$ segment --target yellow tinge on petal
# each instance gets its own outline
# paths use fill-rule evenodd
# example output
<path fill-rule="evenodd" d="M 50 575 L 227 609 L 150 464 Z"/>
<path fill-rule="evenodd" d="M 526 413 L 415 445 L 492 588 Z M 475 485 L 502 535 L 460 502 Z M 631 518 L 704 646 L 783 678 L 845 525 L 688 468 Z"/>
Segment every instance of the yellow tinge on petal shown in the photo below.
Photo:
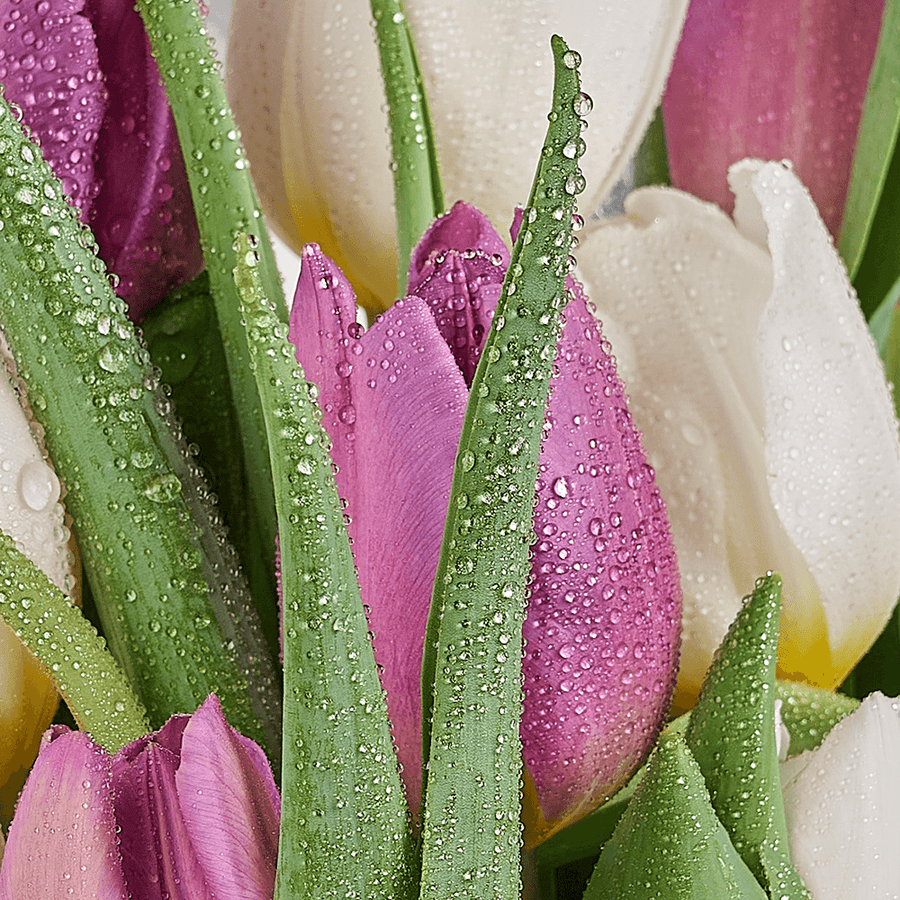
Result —
<path fill-rule="evenodd" d="M 31 425 L 20 403 L 18 394 L 0 360 L 0 524 L 0 529 L 13 538 L 21 551 L 45 572 L 57 587 L 70 594 L 74 583 L 68 532 L 60 499 L 60 484 L 34 437 Z M 51 681 L 34 656 L 29 652 L 5 623 L 0 622 L 0 786 L 0 817 L 9 822 L 19 790 L 37 753 L 41 735 L 52 719 L 58 704 L 58 697 Z"/>

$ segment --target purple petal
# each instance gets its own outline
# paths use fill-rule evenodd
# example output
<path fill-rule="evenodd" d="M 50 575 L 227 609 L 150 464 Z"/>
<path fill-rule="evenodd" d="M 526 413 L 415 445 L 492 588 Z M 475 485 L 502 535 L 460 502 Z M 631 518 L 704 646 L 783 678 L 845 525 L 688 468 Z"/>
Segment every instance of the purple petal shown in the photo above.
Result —
<path fill-rule="evenodd" d="M 113 759 L 112 770 L 116 819 L 121 829 L 120 842 L 125 878 L 133 900 L 188 900 L 214 900 L 205 880 L 178 803 L 175 774 L 179 761 L 178 753 L 156 741 L 152 735 L 133 743 L 117 753 Z M 168 744 L 186 725 L 185 717 L 178 717 L 176 729 L 163 728 L 163 741 Z"/>
<path fill-rule="evenodd" d="M 547 417 L 550 428 L 540 454 L 531 595 L 525 629 L 523 741 L 525 761 L 549 832 L 586 814 L 623 785 L 652 746 L 669 707 L 674 686 L 680 629 L 681 593 L 675 556 L 664 505 L 628 409 L 610 352 L 578 286 L 568 306 Z"/>
<path fill-rule="evenodd" d="M 43 154 L 61 180 L 66 191 L 86 215 L 97 193 L 94 147 L 104 114 L 106 96 L 91 24 L 83 14 L 84 0 L 45 0 L 41 3 L 0 0 L 0 81 L 5 87 L 5 98 L 22 108 L 23 121 L 40 141 Z"/>
<path fill-rule="evenodd" d="M 204 265 L 183 156 L 162 83 L 140 16 L 131 0 L 88 0 L 87 9 L 95 28 L 100 64 L 109 94 L 107 111 L 97 143 L 97 173 L 100 189 L 88 219 L 101 248 L 101 256 L 120 280 L 116 292 L 128 303 L 130 316 L 138 320 L 170 290 L 196 276 Z"/>
<path fill-rule="evenodd" d="M 730 212 L 734 201 L 725 180 L 729 165 L 746 157 L 774 160 L 790 159 L 801 180 L 807 185 L 831 233 L 836 236 L 841 222 L 862 106 L 881 25 L 883 0 L 800 0 L 788 4 L 771 0 L 692 0 L 663 103 L 673 184 Z"/>
<path fill-rule="evenodd" d="M 408 294 L 423 298 L 431 309 L 440 332 L 453 354 L 464 376 L 466 384 L 470 385 L 493 317 L 510 257 L 507 247 L 483 214 L 468 204 L 457 202 L 450 212 L 438 219 L 425 234 L 414 251 L 410 265 Z"/>
<path fill-rule="evenodd" d="M 420 671 L 424 633 L 447 507 L 453 466 L 467 395 L 461 374 L 425 303 L 414 297 L 398 302 L 365 333 L 356 322 L 352 290 L 337 268 L 314 247 L 307 247 L 292 311 L 290 335 L 308 378 L 319 385 L 323 424 L 332 438 L 339 493 L 347 502 L 353 548 L 379 665 L 410 807 L 419 808 L 421 753 Z"/>
<path fill-rule="evenodd" d="M 112 798 L 109 755 L 82 733 L 57 727 L 46 733 L 39 756 L 22 792 L 8 838 L 0 874 L 0 899 L 5 900 L 44 900 L 51 897 L 70 897 L 74 900 L 126 900 L 127 895 L 118 848 Z"/>
<path fill-rule="evenodd" d="M 217 900 L 271 900 L 274 890 L 279 831 L 280 799 L 269 765 L 263 752 L 254 742 L 238 734 L 225 720 L 216 696 L 211 696 L 194 714 L 184 732 L 180 764 L 175 777 L 181 811 L 208 884 Z"/>

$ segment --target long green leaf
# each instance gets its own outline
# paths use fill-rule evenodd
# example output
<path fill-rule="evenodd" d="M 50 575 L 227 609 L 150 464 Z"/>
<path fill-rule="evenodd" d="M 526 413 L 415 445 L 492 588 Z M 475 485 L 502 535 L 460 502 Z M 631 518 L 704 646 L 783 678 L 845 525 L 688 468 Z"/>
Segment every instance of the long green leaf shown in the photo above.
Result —
<path fill-rule="evenodd" d="M 112 753 L 149 732 L 146 713 L 121 670 L 92 626 L 54 584 L 29 560 L 18 551 L 11 537 L 0 531 L 0 616 L 44 666 L 72 712 L 79 727 Z"/>
<path fill-rule="evenodd" d="M 409 263 L 413 249 L 424 232 L 445 210 L 432 127 L 423 81 L 416 56 L 413 40 L 402 0 L 371 0 L 389 116 L 399 254 L 398 263 L 398 296 L 403 297 L 407 283 Z"/>
<path fill-rule="evenodd" d="M 415 890 L 406 804 L 390 734 L 386 704 L 378 675 L 343 515 L 319 411 L 279 319 L 265 298 L 258 278 L 257 257 L 248 240 L 243 239 L 236 274 L 244 306 L 253 370 L 263 398 L 276 484 L 284 598 L 285 668 L 284 759 L 282 786 L 282 826 L 275 900 L 352 897 L 394 900 L 413 897 Z"/>
<path fill-rule="evenodd" d="M 231 724 L 271 749 L 278 749 L 280 698 L 252 604 L 237 571 L 237 562 L 219 527 L 215 528 L 207 491 L 181 440 L 156 376 L 93 249 L 93 238 L 64 199 L 61 186 L 4 102 L 0 109 L 0 142 L 4 163 L 0 184 L 0 317 L 36 417 L 44 425 L 46 446 L 66 491 L 65 503 L 73 518 L 85 568 L 110 646 L 148 710 L 154 728 L 175 712 L 193 712 L 211 692 L 217 692 Z"/>
<path fill-rule="evenodd" d="M 532 525 L 538 454 L 568 272 L 574 197 L 584 182 L 577 165 L 583 113 L 588 102 L 579 91 L 578 57 L 556 36 L 552 42 L 556 71 L 550 127 L 496 314 L 473 382 L 459 446 L 441 555 L 436 576 L 423 665 L 424 743 L 427 776 L 424 810 L 422 897 L 497 897 L 517 897 L 520 887 L 518 854 L 521 763 L 521 632 L 534 531 Z"/>
<path fill-rule="evenodd" d="M 886 0 L 878 45 L 869 80 L 867 95 L 860 123 L 858 144 L 855 150 L 850 183 L 841 226 L 839 249 L 852 279 L 859 270 L 888 175 L 888 171 L 900 131 L 900 28 L 900 0 Z"/>
<path fill-rule="evenodd" d="M 270 575 L 263 584 L 253 584 L 256 604 L 273 608 L 276 601 L 273 581 L 276 523 L 270 463 L 258 391 L 249 370 L 249 352 L 240 318 L 240 305 L 232 275 L 236 260 L 233 245 L 239 234 L 253 234 L 259 242 L 261 279 L 280 319 L 287 322 L 287 312 L 271 247 L 238 133 L 225 96 L 223 85 L 204 30 L 198 4 L 181 0 L 138 0 L 137 6 L 142 15 L 173 112 L 185 160 L 222 341 L 225 347 L 232 394 L 244 447 L 245 471 L 252 506 L 243 514 L 256 521 L 261 541 L 239 548 L 245 560 L 262 551 L 265 564 L 261 571 Z"/>

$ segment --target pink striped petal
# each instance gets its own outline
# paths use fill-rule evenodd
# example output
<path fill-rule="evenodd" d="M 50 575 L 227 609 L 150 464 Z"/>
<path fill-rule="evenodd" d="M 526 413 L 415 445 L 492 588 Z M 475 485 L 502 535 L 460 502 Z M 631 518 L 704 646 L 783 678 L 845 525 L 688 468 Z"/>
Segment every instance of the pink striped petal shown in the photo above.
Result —
<path fill-rule="evenodd" d="M 97 140 L 97 172 L 100 190 L 88 217 L 108 267 L 120 278 L 117 293 L 128 303 L 130 316 L 139 321 L 168 291 L 196 276 L 204 265 L 185 166 L 173 118 L 141 18 L 131 0 L 88 0 L 87 8 L 95 29 L 100 62 L 108 92 L 108 104 L 102 129 Z"/>
<path fill-rule="evenodd" d="M 746 157 L 791 161 L 801 181 L 807 185 L 831 234 L 837 236 L 841 221 L 861 111 L 880 29 L 884 0 L 798 0 L 786 3 L 775 0 L 692 0 L 663 103 L 673 183 L 678 187 L 729 212 L 734 203 L 725 178 L 730 165 Z"/>
<path fill-rule="evenodd" d="M 226 723 L 217 697 L 211 696 L 194 714 L 184 731 L 180 765 L 175 775 L 180 807 L 207 882 L 217 900 L 271 900 L 274 890 L 279 831 L 280 799 L 266 756 L 254 742 L 240 735 Z"/>
<path fill-rule="evenodd" d="M 180 755 L 173 747 L 187 722 L 186 717 L 177 717 L 161 729 L 159 743 L 153 734 L 125 747 L 113 757 L 112 772 L 116 820 L 121 830 L 120 845 L 126 881 L 133 900 L 215 900 L 206 882 L 178 804 L 175 777 Z"/>
<path fill-rule="evenodd" d="M 46 0 L 42 3 L 0 0 L 0 81 L 4 86 L 6 99 L 22 108 L 23 121 L 40 141 L 43 153 L 72 199 L 86 214 L 98 192 L 94 147 L 104 114 L 106 97 L 91 23 L 84 12 L 85 0 Z"/>
<path fill-rule="evenodd" d="M 543 817 L 551 831 L 583 816 L 625 783 L 654 743 L 669 706 L 674 688 L 680 632 L 681 592 L 674 548 L 664 505 L 627 406 L 608 343 L 603 339 L 579 286 L 574 287 L 558 352 L 547 419 L 550 428 L 540 454 L 531 594 L 525 628 L 523 742 L 526 765 L 534 784 Z"/>
<path fill-rule="evenodd" d="M 425 300 L 431 309 L 440 332 L 454 356 L 467 385 L 471 384 L 500 294 L 510 255 L 505 244 L 484 215 L 473 207 L 460 201 L 446 214 L 437 220 L 423 236 L 412 255 L 407 292 Z"/>
<path fill-rule="evenodd" d="M 366 332 L 357 323 L 353 292 L 336 266 L 311 244 L 305 251 L 291 318 L 290 336 L 308 379 L 318 384 L 324 425 L 332 440 L 339 492 L 346 502 L 363 600 L 368 606 L 377 662 L 383 667 L 382 679 L 410 807 L 418 809 L 421 765 L 420 676 L 424 633 L 447 507 L 453 465 L 467 397 L 464 380 L 425 303 L 414 297 L 398 302 Z"/>
<path fill-rule="evenodd" d="M 111 790 L 110 759 L 107 753 L 81 732 L 56 727 L 46 733 L 38 758 L 20 797 L 16 815 L 11 826 L 0 872 L 0 899 L 5 900 L 46 900 L 51 897 L 65 897 L 74 900 L 124 900 L 128 899 L 118 848 Z"/>

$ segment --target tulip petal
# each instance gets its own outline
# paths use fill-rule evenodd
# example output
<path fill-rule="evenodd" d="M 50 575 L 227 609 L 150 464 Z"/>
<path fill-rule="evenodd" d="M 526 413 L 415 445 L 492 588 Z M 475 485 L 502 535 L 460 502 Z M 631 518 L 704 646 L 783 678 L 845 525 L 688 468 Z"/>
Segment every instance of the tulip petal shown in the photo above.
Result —
<path fill-rule="evenodd" d="M 45 3 L 21 3 L 16 0 L 4 0 L 0 6 L 0 81 L 4 86 L 6 99 L 19 105 L 25 122 L 40 141 L 43 154 L 61 180 L 64 188 L 85 217 L 97 193 L 94 148 L 105 110 L 106 99 L 92 27 L 84 11 L 85 0 L 49 0 Z"/>
<path fill-rule="evenodd" d="M 814 578 L 824 609 L 830 658 L 819 661 L 806 632 L 809 626 L 788 604 L 783 617 L 780 666 L 789 675 L 806 674 L 824 687 L 833 687 L 862 655 L 886 623 L 900 590 L 900 453 L 893 404 L 877 352 L 841 263 L 807 192 L 790 169 L 774 163 L 743 162 L 729 173 L 736 195 L 735 221 L 746 234 L 763 223 L 774 271 L 773 293 L 760 322 L 758 343 L 765 407 L 765 447 L 771 499 L 788 535 L 800 551 Z M 824 671 L 813 670 L 818 660 Z"/>
<path fill-rule="evenodd" d="M 525 696 L 521 730 L 525 759 L 545 820 L 555 829 L 586 814 L 622 786 L 653 745 L 671 701 L 681 625 L 681 588 L 665 507 L 645 457 L 606 343 L 579 287 L 566 309 L 547 415 L 548 428 L 540 454 L 530 600 L 524 632 L 526 651 L 523 669 Z"/>
<path fill-rule="evenodd" d="M 841 900 L 848 897 L 892 897 L 900 894 L 900 860 L 896 852 L 896 837 L 900 830 L 900 776 L 896 761 L 900 756 L 900 707 L 898 701 L 875 693 L 865 700 L 859 709 L 838 723 L 819 748 L 782 764 L 782 779 L 792 858 L 815 900 Z"/>
<path fill-rule="evenodd" d="M 331 437 L 339 493 L 345 501 L 363 601 L 369 606 L 369 620 L 398 752 L 411 809 L 418 809 L 421 765 L 421 709 L 420 688 L 422 645 L 447 508 L 453 465 L 467 397 L 464 381 L 424 301 L 411 297 L 397 303 L 365 333 L 356 322 L 352 289 L 336 267 L 316 247 L 306 247 L 292 312 L 290 335 L 307 378 L 318 385 L 324 426 Z"/>
<path fill-rule="evenodd" d="M 156 735 L 150 735 L 123 748 L 113 757 L 112 771 L 116 820 L 121 829 L 120 846 L 125 876 L 133 900 L 164 900 L 168 898 L 190 897 L 194 900 L 214 900 L 203 873 L 178 804 L 175 776 L 179 761 L 177 745 L 187 722 L 186 717 L 175 717 Z"/>
<path fill-rule="evenodd" d="M 10 381 L 4 363 L 11 364 L 5 341 L 0 334 L 0 484 L 0 529 L 16 541 L 16 546 L 62 590 L 72 591 L 71 553 L 68 548 L 69 533 L 64 523 L 64 511 L 60 501 L 60 483 L 32 434 L 33 419 L 23 411 L 18 394 Z M 58 704 L 56 690 L 38 662 L 5 623 L 0 623 L 0 723 L 0 772 L 4 783 L 0 790 L 0 800 L 6 821 L 10 818 L 17 794 L 37 753 L 41 734 L 49 725 Z"/>
<path fill-rule="evenodd" d="M 583 166 L 593 207 L 606 195 L 635 149 L 659 99 L 687 6 L 686 0 L 654 0 L 598 6 L 579 0 L 533 0 L 492 4 L 488 10 L 472 0 L 450 4 L 436 0 L 412 0 L 405 4 L 426 86 L 445 194 L 450 201 L 463 197 L 485 212 L 498 228 L 508 222 L 515 205 L 525 203 L 543 139 L 551 93 L 549 35 L 578 35 L 584 52 L 583 87 L 595 99 L 594 121 L 600 123 L 603 141 L 595 140 Z M 296 224 L 291 244 L 314 239 L 351 277 L 388 303 L 396 293 L 396 241 L 384 98 L 367 0 L 351 0 L 338 6 L 311 2 L 238 0 L 230 36 L 230 94 L 243 132 L 252 136 L 247 149 L 263 197 L 287 194 Z M 281 74 L 259 58 L 261 44 L 286 54 Z M 281 119 L 278 128 L 267 129 L 263 123 L 280 97 Z M 259 84 L 283 77 L 281 88 Z M 271 38 L 273 25 L 288 36 Z"/>
<path fill-rule="evenodd" d="M 280 798 L 268 763 L 259 746 L 240 735 L 227 724 L 214 694 L 193 715 L 184 732 L 181 750 L 181 762 L 175 776 L 180 808 L 207 881 L 216 900 L 271 900 L 274 891 L 279 829 Z"/>
<path fill-rule="evenodd" d="M 460 200 L 427 231 L 413 253 L 410 266 L 408 293 L 424 299 L 431 309 L 440 332 L 462 372 L 467 386 L 471 384 L 499 297 L 510 258 L 509 250 L 483 213 Z"/>
<path fill-rule="evenodd" d="M 693 0 L 665 93 L 664 110 L 672 181 L 677 187 L 730 211 L 733 201 L 724 176 L 730 165 L 744 158 L 790 159 L 810 191 L 831 234 L 837 236 L 844 207 L 858 127 L 880 29 L 884 0 L 803 0 L 786 4 L 765 0 Z"/>
<path fill-rule="evenodd" d="M 108 107 L 96 148 L 99 191 L 88 218 L 108 267 L 120 278 L 116 293 L 129 304 L 129 316 L 138 320 L 171 289 L 195 277 L 203 267 L 200 239 L 183 158 L 173 118 L 141 18 L 130 0 L 113 2 L 87 1 L 95 29 L 99 58 L 108 94 Z"/>
<path fill-rule="evenodd" d="M 82 733 L 58 727 L 47 733 L 41 752 L 23 791 L 9 835 L 0 873 L 0 897 L 4 900 L 45 900 L 49 897 L 64 896 L 79 900 L 125 900 L 130 896 L 125 887 L 112 802 L 109 755 Z"/>

